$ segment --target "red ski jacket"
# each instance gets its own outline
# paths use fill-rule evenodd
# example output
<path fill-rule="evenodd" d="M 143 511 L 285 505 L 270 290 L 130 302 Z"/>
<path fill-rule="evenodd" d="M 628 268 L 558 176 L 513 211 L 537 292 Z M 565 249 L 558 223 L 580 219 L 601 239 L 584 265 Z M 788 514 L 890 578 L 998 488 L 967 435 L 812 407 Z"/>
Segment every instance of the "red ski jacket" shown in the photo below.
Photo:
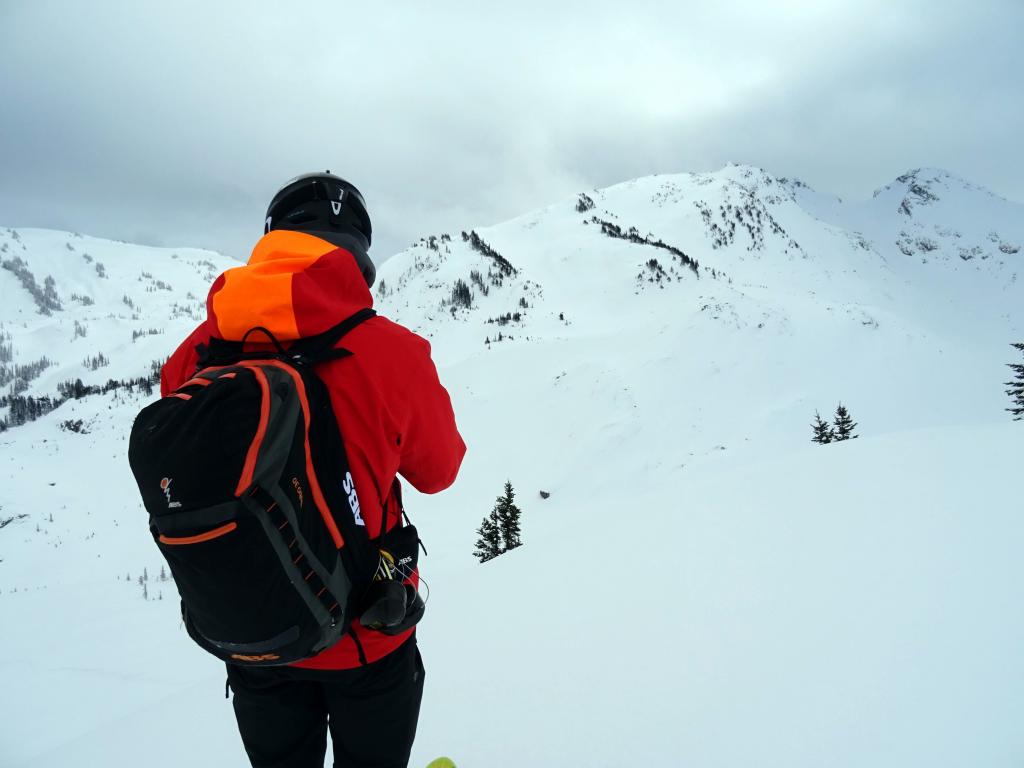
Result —
<path fill-rule="evenodd" d="M 327 386 L 340 427 L 367 529 L 379 532 L 382 513 L 397 473 L 423 494 L 440 492 L 454 483 L 466 449 L 455 422 L 449 395 L 440 383 L 427 340 L 378 315 L 356 327 L 341 342 L 354 356 L 321 364 L 317 371 Z M 330 328 L 361 309 L 372 306 L 372 296 L 352 254 L 312 235 L 276 229 L 264 236 L 255 247 L 247 265 L 227 270 L 212 285 L 207 300 L 207 318 L 176 350 L 161 370 L 161 394 L 166 396 L 194 375 L 197 359 L 196 345 L 207 342 L 211 336 L 236 341 L 255 325 L 267 328 L 282 342 L 317 334 Z M 354 638 L 347 633 L 339 642 L 314 657 L 291 665 L 315 669 L 345 669 L 361 665 Z M 369 663 L 382 658 L 403 643 L 412 631 L 393 637 L 365 629 L 355 621 L 352 625 Z M 398 522 L 397 504 L 389 503 L 388 529 Z"/>

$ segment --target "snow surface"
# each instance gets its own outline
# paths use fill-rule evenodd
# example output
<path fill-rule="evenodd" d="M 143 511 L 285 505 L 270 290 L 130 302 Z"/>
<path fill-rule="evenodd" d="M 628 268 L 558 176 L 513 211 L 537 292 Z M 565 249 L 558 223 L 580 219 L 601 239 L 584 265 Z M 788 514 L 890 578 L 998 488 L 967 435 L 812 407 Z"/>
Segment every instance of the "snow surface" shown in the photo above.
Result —
<path fill-rule="evenodd" d="M 1024 686 L 1020 479 L 1021 424 L 1010 422 L 1004 388 L 1013 341 L 1023 341 L 1024 208 L 934 168 L 907 173 L 865 202 L 843 202 L 751 167 L 730 166 L 714 174 L 656 176 L 586 193 L 593 209 L 573 199 L 475 233 L 516 270 L 499 278 L 501 264 L 455 232 L 422 241 L 380 266 L 377 309 L 429 337 L 470 450 L 457 485 L 442 495 L 406 499 L 430 552 L 422 567 L 432 592 L 419 634 L 428 682 L 412 766 L 449 753 L 459 765 L 1012 766 L 1024 764 Z M 35 422 L 0 433 L 0 517 L 26 514 L 0 531 L 0 669 L 6 688 L 0 707 L 0 764 L 7 766 L 246 766 L 219 663 L 196 648 L 182 630 L 172 582 L 159 582 L 160 565 L 126 460 L 126 435 L 145 395 L 122 391 L 69 402 Z M 46 355 L 56 363 L 30 384 L 29 394 L 55 394 L 57 382 L 143 376 L 193 327 L 210 281 L 232 262 L 217 254 L 144 248 L 37 230 L 0 231 L 0 261 L 20 253 L 41 284 L 52 273 L 63 308 L 45 317 L 13 273 L 0 269 L 0 320 L 20 364 Z M 482 566 L 472 557 L 474 531 L 508 477 L 520 494 L 525 546 Z M 814 410 L 828 417 L 840 399 L 851 409 L 861 438 L 827 447 L 808 443 Z M 603 235 L 601 220 L 675 248 L 700 263 L 699 278 L 668 250 Z M 449 303 L 459 278 L 474 292 L 470 308 Z M 81 361 L 101 351 L 111 364 L 92 372 Z M 85 435 L 59 429 L 61 421 L 83 419 Z M 486 320 L 516 311 L 521 317 L 501 326 Z M 136 580 L 146 568 L 148 601 Z"/>

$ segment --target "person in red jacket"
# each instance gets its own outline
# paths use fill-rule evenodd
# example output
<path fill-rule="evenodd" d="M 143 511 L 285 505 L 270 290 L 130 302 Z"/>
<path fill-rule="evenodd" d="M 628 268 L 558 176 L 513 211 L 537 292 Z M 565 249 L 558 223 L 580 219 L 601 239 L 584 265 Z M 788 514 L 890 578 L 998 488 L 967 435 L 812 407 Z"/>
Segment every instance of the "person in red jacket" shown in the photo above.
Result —
<path fill-rule="evenodd" d="M 243 668 L 228 663 L 228 679 L 241 738 L 253 767 L 322 767 L 329 726 L 336 766 L 406 766 L 415 734 L 425 676 L 413 629 L 394 636 L 367 629 L 356 620 L 339 642 L 311 658 L 281 667 Z M 255 325 L 268 329 L 283 344 L 323 332 L 371 304 L 375 268 L 368 255 L 372 229 L 363 198 L 353 185 L 329 173 L 302 175 L 284 185 L 268 207 L 265 230 L 246 265 L 230 269 L 215 280 L 207 298 L 207 318 L 173 353 L 161 370 L 161 392 L 165 397 L 193 376 L 198 358 L 197 347 L 214 338 L 238 341 Z M 374 316 L 343 338 L 351 357 L 321 364 L 317 371 L 329 390 L 368 531 L 390 529 L 401 522 L 398 474 L 422 493 L 438 493 L 454 483 L 466 449 L 456 426 L 449 395 L 440 382 L 426 340 L 384 317 Z"/>

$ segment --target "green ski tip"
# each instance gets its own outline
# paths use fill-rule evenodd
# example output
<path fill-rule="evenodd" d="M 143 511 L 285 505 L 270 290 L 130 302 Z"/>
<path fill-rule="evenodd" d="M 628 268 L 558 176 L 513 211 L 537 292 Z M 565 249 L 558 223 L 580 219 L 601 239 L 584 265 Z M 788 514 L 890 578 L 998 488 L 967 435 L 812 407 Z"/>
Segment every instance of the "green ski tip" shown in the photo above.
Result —
<path fill-rule="evenodd" d="M 446 757 L 441 757 L 432 761 L 426 768 L 456 768 L 454 762 L 450 759 Z"/>

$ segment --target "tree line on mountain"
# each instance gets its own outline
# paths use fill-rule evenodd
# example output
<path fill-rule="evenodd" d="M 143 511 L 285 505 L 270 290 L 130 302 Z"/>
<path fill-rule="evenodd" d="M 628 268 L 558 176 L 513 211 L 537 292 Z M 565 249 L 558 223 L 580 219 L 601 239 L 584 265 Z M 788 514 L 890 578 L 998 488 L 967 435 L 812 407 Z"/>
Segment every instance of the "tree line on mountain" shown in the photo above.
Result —
<path fill-rule="evenodd" d="M 497 268 L 500 276 L 496 284 L 500 285 L 500 277 L 508 277 L 516 275 L 517 271 L 509 261 L 485 241 L 473 230 L 468 233 L 464 231 L 461 234 L 463 241 L 468 243 L 473 249 L 492 260 Z M 493 274 L 491 279 L 494 280 Z"/>
<path fill-rule="evenodd" d="M 1007 364 L 1015 374 L 1011 380 L 1006 383 L 1007 388 L 1006 393 L 1011 397 L 1012 403 L 1012 407 L 1005 409 L 1013 415 L 1014 420 L 1024 420 L 1024 363 L 1011 363 Z M 1024 353 L 1024 343 L 1015 343 L 1010 345 L 1022 353 Z"/>
<path fill-rule="evenodd" d="M 472 292 L 466 282 L 461 279 L 457 279 L 451 291 L 449 302 L 454 313 L 456 307 L 460 307 L 468 309 L 472 306 L 473 296 Z"/>
<path fill-rule="evenodd" d="M 478 291 L 484 296 L 488 295 L 490 287 L 502 287 L 505 278 L 518 274 L 514 266 L 475 232 L 462 232 L 462 239 L 478 252 L 492 260 L 485 277 L 479 270 L 471 270 L 469 283 L 460 278 L 456 280 L 448 297 L 441 301 L 442 308 L 449 308 L 453 316 L 459 308 L 470 309 L 475 298 L 470 283 L 476 286 Z"/>
<path fill-rule="evenodd" d="M 580 193 L 575 208 L 578 213 L 584 213 L 595 208 L 595 201 L 588 195 L 584 193 Z"/>
<path fill-rule="evenodd" d="M 83 361 L 83 366 L 92 371 L 95 371 L 102 367 L 109 365 L 110 361 L 101 351 L 98 355 L 86 357 Z"/>
<path fill-rule="evenodd" d="M 651 235 L 641 236 L 635 226 L 625 231 L 618 224 L 592 216 L 589 223 L 599 224 L 603 234 L 612 238 L 626 240 L 632 243 L 654 247 L 668 252 L 678 259 L 682 265 L 688 267 L 699 279 L 699 262 L 692 258 L 680 249 L 674 246 L 670 245 L 659 239 L 654 239 Z"/>
<path fill-rule="evenodd" d="M 10 386 L 10 395 L 17 395 L 27 390 L 32 380 L 36 378 L 47 368 L 54 364 L 45 356 L 38 360 L 23 364 L 0 363 L 0 387 Z"/>
<path fill-rule="evenodd" d="M 147 376 L 116 380 L 111 378 L 105 384 L 91 385 L 84 384 L 80 378 L 58 383 L 58 392 L 56 396 L 45 395 L 37 397 L 11 393 L 0 397 L 0 408 L 9 408 L 8 413 L 0 421 L 0 432 L 22 425 L 40 418 L 51 412 L 68 400 L 79 399 L 92 395 L 105 394 L 122 390 L 133 391 L 137 389 L 147 396 L 152 396 L 155 386 L 159 386 L 161 362 L 155 360 L 151 365 L 151 374 Z"/>
<path fill-rule="evenodd" d="M 522 545 L 521 534 L 521 509 L 514 503 L 515 495 L 511 482 L 506 480 L 503 495 L 498 496 L 490 513 L 484 517 L 480 526 L 476 531 L 478 536 L 474 554 L 481 563 L 488 561 Z"/>
<path fill-rule="evenodd" d="M 39 286 L 34 275 L 30 270 L 27 263 L 18 256 L 0 261 L 0 267 L 14 274 L 27 292 L 31 295 L 37 307 L 39 314 L 46 315 L 51 315 L 53 311 L 59 311 L 63 309 L 62 305 L 56 290 L 54 277 L 50 276 L 45 277 L 43 288 Z"/>
<path fill-rule="evenodd" d="M 6 516 L 0 515 L 0 529 L 4 528 L 18 520 L 25 519 L 29 516 L 27 513 L 18 513 L 20 514 L 8 515 Z M 1 506 L 0 510 L 2 510 Z"/>
<path fill-rule="evenodd" d="M 505 314 L 489 318 L 486 322 L 489 324 L 496 324 L 500 326 L 505 326 L 514 323 L 519 323 L 522 319 L 523 316 L 521 312 L 518 311 L 514 312 L 506 312 Z"/>
<path fill-rule="evenodd" d="M 480 291 L 482 295 L 487 296 L 489 293 L 489 286 L 484 282 L 483 275 L 477 270 L 471 270 L 470 275 L 471 282 Z"/>

